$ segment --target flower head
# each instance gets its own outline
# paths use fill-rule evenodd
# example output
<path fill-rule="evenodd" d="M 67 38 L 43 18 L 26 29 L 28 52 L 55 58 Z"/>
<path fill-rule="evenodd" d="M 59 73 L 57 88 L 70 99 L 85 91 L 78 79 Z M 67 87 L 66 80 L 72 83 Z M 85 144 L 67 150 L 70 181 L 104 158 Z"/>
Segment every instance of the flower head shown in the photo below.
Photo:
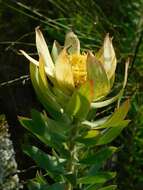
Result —
<path fill-rule="evenodd" d="M 42 58 L 47 76 L 53 83 L 55 85 L 59 88 L 66 93 L 72 93 L 76 89 L 81 87 L 84 83 L 89 82 L 91 89 L 93 93 L 93 101 L 100 99 L 105 96 L 109 93 L 111 87 L 110 82 L 114 76 L 116 67 L 116 58 L 114 49 L 112 44 L 112 40 L 107 33 L 102 47 L 98 52 L 94 54 L 90 52 L 80 52 L 80 42 L 77 36 L 71 31 L 66 34 L 65 40 L 64 47 L 60 46 L 55 40 L 50 56 L 49 50 L 42 33 L 38 26 L 36 29 L 36 45 L 39 57 L 39 61 L 41 57 Z M 21 53 L 30 60 L 31 63 L 39 66 L 39 62 L 31 57 L 25 52 L 21 50 Z"/>

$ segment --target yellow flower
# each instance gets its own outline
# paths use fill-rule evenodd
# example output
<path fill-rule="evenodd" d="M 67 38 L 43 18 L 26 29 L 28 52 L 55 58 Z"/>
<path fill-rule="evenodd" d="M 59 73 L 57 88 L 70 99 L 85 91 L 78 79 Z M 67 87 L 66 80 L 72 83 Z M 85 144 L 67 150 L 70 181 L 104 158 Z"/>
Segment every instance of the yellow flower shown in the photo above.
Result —
<path fill-rule="evenodd" d="M 77 36 L 72 32 L 68 32 L 65 38 L 65 41 L 63 49 L 56 41 L 53 44 L 51 55 L 50 54 L 48 47 L 45 41 L 42 33 L 38 26 L 36 29 L 36 45 L 39 57 L 39 59 L 42 58 L 45 66 L 45 71 L 48 77 L 52 82 L 65 92 L 69 92 L 72 93 L 75 88 L 79 88 L 80 86 L 88 81 L 90 82 L 91 90 L 94 94 L 93 100 L 98 100 L 105 96 L 109 93 L 111 87 L 110 82 L 114 76 L 116 67 L 116 58 L 114 50 L 111 39 L 107 33 L 102 47 L 97 54 L 93 54 L 89 51 L 87 54 L 86 52 L 80 53 L 80 42 Z M 39 66 L 39 62 L 31 57 L 25 52 L 22 49 L 21 52 L 25 57 L 29 59 L 30 62 L 38 66 Z"/>

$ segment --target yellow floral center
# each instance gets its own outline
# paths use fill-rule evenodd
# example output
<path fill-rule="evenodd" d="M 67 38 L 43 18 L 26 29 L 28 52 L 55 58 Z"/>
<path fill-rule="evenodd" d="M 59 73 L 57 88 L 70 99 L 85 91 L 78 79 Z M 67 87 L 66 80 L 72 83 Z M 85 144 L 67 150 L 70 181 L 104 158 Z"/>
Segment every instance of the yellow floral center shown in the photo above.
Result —
<path fill-rule="evenodd" d="M 87 77 L 87 72 L 86 63 L 87 55 L 85 54 L 81 55 L 73 54 L 71 55 L 69 55 L 70 62 L 72 66 L 73 76 L 75 87 L 76 87 L 82 84 L 86 81 Z"/>

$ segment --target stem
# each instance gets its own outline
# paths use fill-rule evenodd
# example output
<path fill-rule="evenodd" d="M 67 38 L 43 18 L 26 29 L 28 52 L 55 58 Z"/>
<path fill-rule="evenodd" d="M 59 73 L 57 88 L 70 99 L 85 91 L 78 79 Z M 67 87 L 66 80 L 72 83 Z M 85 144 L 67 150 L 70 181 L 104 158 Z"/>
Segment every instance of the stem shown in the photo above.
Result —
<path fill-rule="evenodd" d="M 75 124 L 74 125 L 71 131 L 69 138 L 68 146 L 70 154 L 70 158 L 67 164 L 67 173 L 76 175 L 76 168 L 74 162 L 77 152 L 76 154 L 75 136 L 76 138 L 78 125 L 77 123 Z M 65 189 L 66 190 L 73 190 L 73 185 L 69 182 L 67 182 Z"/>

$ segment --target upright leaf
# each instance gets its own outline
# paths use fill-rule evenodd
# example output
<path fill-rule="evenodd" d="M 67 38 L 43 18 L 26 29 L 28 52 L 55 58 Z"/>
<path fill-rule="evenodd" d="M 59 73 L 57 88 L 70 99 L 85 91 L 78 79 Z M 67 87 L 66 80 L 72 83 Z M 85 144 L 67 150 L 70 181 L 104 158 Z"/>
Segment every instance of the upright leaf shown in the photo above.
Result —
<path fill-rule="evenodd" d="M 67 91 L 72 90 L 73 90 L 74 86 L 74 82 L 73 78 L 72 67 L 70 63 L 69 62 L 68 55 L 66 51 L 66 49 L 63 49 L 59 55 L 56 61 L 55 66 L 55 76 L 58 84 L 61 89 L 62 90 L 67 93 L 70 93 Z"/>
<path fill-rule="evenodd" d="M 93 90 L 94 94 L 93 101 L 97 101 L 97 100 L 102 98 L 108 94 L 110 89 L 110 84 L 106 73 L 103 67 L 97 59 L 96 61 L 96 59 L 90 52 L 87 57 L 87 69 L 88 79 L 92 85 Z"/>
<path fill-rule="evenodd" d="M 45 64 L 46 70 L 48 71 L 48 75 L 53 76 L 54 74 L 54 65 L 50 55 L 48 47 L 42 33 L 39 28 L 38 26 L 35 30 L 36 32 L 36 45 L 39 56 L 39 57 L 42 56 Z"/>
<path fill-rule="evenodd" d="M 51 96 L 51 93 L 47 89 L 40 78 L 39 70 L 38 67 L 32 64 L 30 64 L 30 74 L 33 86 L 39 99 L 39 100 L 47 111 L 53 118 L 57 120 L 57 119 L 61 119 L 63 116 L 61 112 L 61 108 L 62 109 L 60 105 L 56 102 L 56 100 L 52 94 Z"/>
<path fill-rule="evenodd" d="M 77 36 L 71 31 L 67 33 L 65 39 L 64 47 L 67 48 L 68 48 L 68 52 L 71 54 L 79 54 L 80 52 L 80 42 Z"/>
<path fill-rule="evenodd" d="M 52 58 L 54 62 L 55 63 L 62 49 L 62 48 L 58 42 L 56 41 L 54 41 L 51 54 Z"/>
<path fill-rule="evenodd" d="M 90 93 L 90 85 L 87 81 L 85 84 L 83 84 L 80 88 L 75 91 L 74 92 L 71 98 L 68 103 L 66 109 L 66 113 L 67 111 L 68 115 L 73 116 L 79 119 L 80 120 L 84 120 L 86 117 L 89 111 L 90 107 L 91 96 Z"/>

